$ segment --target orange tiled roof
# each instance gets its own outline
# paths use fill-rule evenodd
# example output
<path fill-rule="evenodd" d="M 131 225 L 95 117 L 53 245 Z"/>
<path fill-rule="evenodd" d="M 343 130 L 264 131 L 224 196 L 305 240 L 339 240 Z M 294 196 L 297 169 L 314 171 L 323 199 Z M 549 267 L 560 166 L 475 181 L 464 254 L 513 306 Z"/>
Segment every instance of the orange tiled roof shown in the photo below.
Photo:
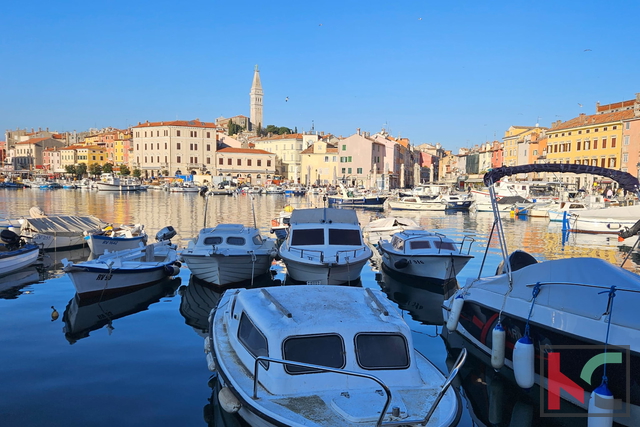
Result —
<path fill-rule="evenodd" d="M 47 139 L 51 139 L 48 137 L 44 137 L 40 138 L 32 138 L 28 140 L 16 143 L 16 145 L 25 145 L 37 143 Z"/>
<path fill-rule="evenodd" d="M 616 122 L 634 117 L 634 110 L 625 110 L 616 112 L 590 115 L 581 115 L 560 124 L 556 127 L 549 130 L 551 132 L 573 128 L 586 126 L 603 124 L 605 123 Z"/>
<path fill-rule="evenodd" d="M 204 122 L 197 120 L 186 121 L 182 120 L 178 120 L 174 121 L 170 121 L 152 122 L 141 123 L 136 126 L 131 127 L 134 128 L 143 128 L 147 127 L 168 126 L 196 127 L 201 128 L 215 128 L 217 127 L 215 123 L 208 122 Z"/>
<path fill-rule="evenodd" d="M 274 154 L 267 151 L 258 149 L 244 148 L 237 148 L 227 147 L 219 150 L 218 151 L 218 152 L 223 153 L 236 153 L 240 154 L 244 153 L 249 154 Z"/>
<path fill-rule="evenodd" d="M 299 133 L 295 133 L 293 134 L 277 135 L 273 135 L 270 137 L 264 137 L 259 139 L 259 141 L 273 140 L 292 139 L 302 139 L 303 135 Z"/>
<path fill-rule="evenodd" d="M 604 111 L 613 109 L 617 109 L 634 106 L 635 100 L 636 99 L 631 99 L 633 100 L 629 100 L 610 104 L 602 105 L 597 106 L 596 112 Z"/>

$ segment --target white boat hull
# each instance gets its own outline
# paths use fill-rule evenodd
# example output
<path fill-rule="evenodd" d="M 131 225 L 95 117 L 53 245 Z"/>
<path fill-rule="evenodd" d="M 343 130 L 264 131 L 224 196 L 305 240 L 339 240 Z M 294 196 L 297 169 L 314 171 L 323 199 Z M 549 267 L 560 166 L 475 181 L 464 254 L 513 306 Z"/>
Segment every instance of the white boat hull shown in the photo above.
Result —
<path fill-rule="evenodd" d="M 266 274 L 269 270 L 271 265 L 272 254 L 256 255 L 254 261 L 251 255 L 231 255 L 227 256 L 220 254 L 205 255 L 193 254 L 182 252 L 181 256 L 194 276 L 199 279 L 208 283 L 222 286 L 234 283 L 241 282 Z"/>
<path fill-rule="evenodd" d="M 397 254 L 386 252 L 382 252 L 382 258 L 383 264 L 389 269 L 404 274 L 431 279 L 444 281 L 455 278 L 458 273 L 462 270 L 472 257 L 467 255 L 452 255 L 448 254 L 436 255 L 408 256 L 403 254 Z M 404 267 L 397 266 L 402 264 Z"/>
<path fill-rule="evenodd" d="M 136 191 L 140 190 L 140 185 L 126 184 L 113 184 L 98 182 L 95 185 L 99 191 Z"/>
<path fill-rule="evenodd" d="M 85 237 L 88 245 L 91 251 L 94 255 L 103 255 L 107 249 L 109 252 L 133 249 L 145 244 L 147 239 L 146 235 L 131 237 L 132 238 L 118 237 L 111 237 L 100 235 L 90 235 Z"/>
<path fill-rule="evenodd" d="M 389 208 L 395 210 L 402 210 L 425 211 L 444 211 L 447 207 L 446 203 L 438 202 L 431 202 L 427 201 L 421 202 L 416 202 L 414 203 L 410 202 L 392 201 L 392 200 L 388 202 Z"/>
<path fill-rule="evenodd" d="M 72 236 L 65 236 L 36 233 L 23 233 L 21 235 L 28 239 L 29 242 L 41 246 L 45 251 L 64 250 L 81 247 L 86 244 L 84 237 L 84 235 L 80 234 Z"/>
<path fill-rule="evenodd" d="M 348 263 L 344 262 L 335 263 L 307 262 L 304 258 L 296 256 L 290 257 L 281 252 L 281 256 L 286 265 L 287 275 L 292 281 L 311 284 L 338 285 L 358 280 L 362 270 L 369 258 L 352 261 Z"/>
<path fill-rule="evenodd" d="M 5 276 L 29 266 L 35 263 L 38 259 L 40 253 L 38 247 L 33 247 L 33 248 L 7 252 L 3 254 L 4 256 L 0 257 L 0 276 Z"/>

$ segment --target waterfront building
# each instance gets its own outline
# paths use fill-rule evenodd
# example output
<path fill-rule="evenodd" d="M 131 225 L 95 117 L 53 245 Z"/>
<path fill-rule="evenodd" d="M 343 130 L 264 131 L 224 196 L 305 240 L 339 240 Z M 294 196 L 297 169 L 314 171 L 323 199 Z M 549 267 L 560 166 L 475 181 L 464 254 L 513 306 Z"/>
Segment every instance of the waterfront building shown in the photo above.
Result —
<path fill-rule="evenodd" d="M 621 154 L 621 170 L 632 174 L 640 178 L 640 93 L 637 93 L 633 108 L 633 118 L 625 119 L 623 121 L 622 141 Z"/>
<path fill-rule="evenodd" d="M 61 152 L 59 148 L 55 148 L 51 147 L 53 148 L 48 148 L 43 151 L 43 162 L 42 169 L 47 172 L 52 173 L 64 173 L 65 171 L 61 165 Z"/>
<path fill-rule="evenodd" d="M 537 141 L 546 129 L 536 125 L 532 127 L 522 126 L 510 126 L 505 132 L 503 139 L 503 158 L 504 166 L 513 166 L 529 164 L 529 157 L 531 153 L 530 145 L 532 140 Z"/>
<path fill-rule="evenodd" d="M 303 149 L 303 139 L 310 140 L 316 140 L 315 136 L 309 135 L 305 135 L 298 133 L 293 134 L 277 135 L 273 135 L 261 138 L 255 138 L 250 141 L 254 145 L 256 149 L 267 151 L 276 155 L 275 174 L 280 175 L 286 180 L 297 181 L 300 177 L 301 169 L 300 154 Z"/>
<path fill-rule="evenodd" d="M 591 165 L 621 170 L 622 148 L 624 144 L 623 133 L 624 123 L 635 117 L 634 106 L 640 104 L 640 99 L 633 100 L 604 105 L 596 104 L 596 114 L 589 115 L 582 113 L 577 117 L 564 122 L 560 121 L 554 122 L 551 128 L 547 132 L 548 141 L 546 153 L 546 161 L 550 163 L 570 163 Z M 579 186 L 588 188 L 592 185 L 594 177 L 590 176 L 580 176 L 572 177 L 564 177 L 564 182 L 574 182 Z"/>
<path fill-rule="evenodd" d="M 273 179 L 276 173 L 275 162 L 276 155 L 265 150 L 227 147 L 219 149 L 216 154 L 216 175 L 230 181 L 243 182 L 250 184 L 261 185 L 265 185 L 267 181 Z"/>
<path fill-rule="evenodd" d="M 338 157 L 338 149 L 337 145 L 329 143 L 323 140 L 319 140 L 306 148 L 301 153 L 301 174 L 300 183 L 307 185 L 319 185 L 323 186 L 329 184 L 335 185 L 338 181 L 338 170 L 339 166 Z"/>
<path fill-rule="evenodd" d="M 144 177 L 163 175 L 185 175 L 194 173 L 203 174 L 208 172 L 213 175 L 217 174 L 215 170 L 215 161 L 217 146 L 217 127 L 214 123 L 204 122 L 196 119 L 191 121 L 178 120 L 140 123 L 131 128 L 132 134 L 133 155 L 129 159 L 131 168 L 141 170 Z"/>
<path fill-rule="evenodd" d="M 43 153 L 46 148 L 61 148 L 64 146 L 64 142 L 58 139 L 51 137 L 43 137 L 39 138 L 31 138 L 14 144 L 13 155 L 10 161 L 10 169 L 15 171 L 24 170 L 34 171 L 38 169 L 42 169 L 43 161 Z"/>
<path fill-rule="evenodd" d="M 354 186 L 373 186 L 386 189 L 397 188 L 399 180 L 393 169 L 394 151 L 391 141 L 378 138 L 371 138 L 369 133 L 362 132 L 358 128 L 356 133 L 337 142 L 338 154 L 338 179 L 347 185 Z M 391 148 L 387 151 L 387 142 Z"/>

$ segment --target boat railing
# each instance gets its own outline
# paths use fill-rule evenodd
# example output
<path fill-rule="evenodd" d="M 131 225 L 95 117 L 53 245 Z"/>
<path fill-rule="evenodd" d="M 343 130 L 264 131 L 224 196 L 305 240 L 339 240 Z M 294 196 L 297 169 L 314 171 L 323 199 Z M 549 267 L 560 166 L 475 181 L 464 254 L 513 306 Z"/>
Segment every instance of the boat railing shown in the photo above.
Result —
<path fill-rule="evenodd" d="M 460 244 L 460 249 L 459 253 L 462 254 L 463 252 L 464 247 L 468 242 L 467 253 L 465 254 L 469 255 L 470 253 L 471 247 L 475 240 L 473 237 L 469 236 L 464 236 L 461 243 Z"/>
<path fill-rule="evenodd" d="M 384 391 L 386 398 L 383 408 L 376 423 L 376 427 L 387 426 L 400 426 L 416 424 L 426 425 L 463 365 L 466 359 L 467 351 L 464 347 L 458 357 L 452 369 L 442 385 L 437 395 L 426 416 L 422 419 L 401 419 L 389 421 L 384 421 L 392 399 L 391 391 L 382 380 L 375 376 L 369 374 L 342 369 L 288 360 L 285 360 L 262 356 L 258 356 L 254 361 L 253 390 L 252 399 L 258 400 L 258 379 L 260 367 L 268 364 L 260 362 L 269 362 L 295 366 L 313 369 L 323 372 L 329 372 L 349 376 L 353 376 L 368 379 L 375 382 L 381 386 Z M 395 411 L 391 410 L 392 417 Z"/>
<path fill-rule="evenodd" d="M 300 253 L 300 258 L 307 258 L 310 260 L 319 259 L 319 261 L 323 263 L 327 261 L 329 258 L 333 259 L 333 256 L 326 256 L 325 251 L 321 250 L 309 249 L 304 249 L 296 247 L 290 247 L 291 252 L 295 251 Z M 335 261 L 336 263 L 340 261 L 341 256 L 348 261 L 348 254 L 353 254 L 353 258 L 357 256 L 359 252 L 365 253 L 367 249 L 365 246 L 354 249 L 337 251 L 335 253 Z"/>

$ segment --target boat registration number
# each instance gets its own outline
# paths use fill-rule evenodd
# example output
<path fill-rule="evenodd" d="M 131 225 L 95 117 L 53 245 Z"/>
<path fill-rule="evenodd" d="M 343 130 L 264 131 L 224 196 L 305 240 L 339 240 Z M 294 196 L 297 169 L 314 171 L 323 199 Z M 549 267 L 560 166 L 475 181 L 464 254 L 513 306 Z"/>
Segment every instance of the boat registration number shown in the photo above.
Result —
<path fill-rule="evenodd" d="M 306 284 L 309 285 L 321 285 L 321 281 L 320 280 L 316 280 L 314 281 L 307 281 Z"/>

